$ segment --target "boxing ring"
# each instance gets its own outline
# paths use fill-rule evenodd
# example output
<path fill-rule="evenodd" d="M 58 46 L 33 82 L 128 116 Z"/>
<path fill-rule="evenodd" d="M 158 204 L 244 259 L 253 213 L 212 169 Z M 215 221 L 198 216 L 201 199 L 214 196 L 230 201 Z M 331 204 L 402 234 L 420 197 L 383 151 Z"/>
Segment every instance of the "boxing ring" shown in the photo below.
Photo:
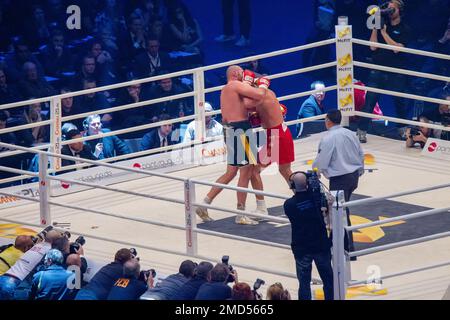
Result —
<path fill-rule="evenodd" d="M 295 298 L 298 285 L 289 244 L 258 238 L 251 226 L 235 226 L 240 230 L 224 231 L 220 227 L 242 211 L 234 210 L 235 191 L 244 191 L 250 194 L 247 203 L 252 207 L 253 194 L 264 194 L 269 208 L 278 208 L 291 194 L 273 166 L 262 176 L 266 187 L 264 192 L 213 183 L 224 169 L 222 137 L 207 138 L 205 134 L 205 117 L 220 114 L 220 110 L 206 113 L 204 109 L 207 94 L 220 91 L 223 86 L 205 88 L 205 72 L 258 59 L 273 57 L 317 47 L 336 44 L 338 59 L 321 65 L 274 74 L 268 78 L 275 79 L 332 67 L 338 69 L 336 84 L 323 89 L 290 94 L 278 98 L 282 101 L 308 96 L 318 91 L 338 91 L 338 104 L 346 119 L 354 115 L 417 126 L 419 122 L 353 111 L 353 90 L 358 89 L 405 98 L 450 105 L 450 101 L 368 87 L 362 87 L 343 82 L 339 46 L 343 38 L 350 39 L 347 45 L 355 44 L 396 50 L 429 57 L 450 60 L 450 56 L 405 48 L 399 48 L 351 38 L 351 26 L 337 26 L 336 38 L 288 49 L 190 70 L 98 88 L 0 106 L 0 110 L 20 107 L 35 103 L 50 103 L 50 120 L 0 130 L 0 134 L 47 125 L 51 128 L 51 143 L 29 149 L 0 142 L 0 147 L 11 150 L 0 154 L 0 158 L 12 157 L 27 153 L 39 154 L 39 173 L 5 167 L 0 170 L 20 175 L 2 180 L 0 184 L 17 181 L 32 177 L 38 179 L 37 183 L 0 190 L 2 197 L 0 221 L 20 225 L 38 228 L 52 224 L 59 226 L 70 224 L 70 233 L 88 238 L 87 255 L 106 262 L 113 254 L 118 245 L 140 248 L 141 262 L 168 273 L 174 272 L 182 256 L 216 262 L 225 254 L 231 256 L 230 263 L 241 271 L 239 279 L 250 283 L 263 272 L 267 284 L 282 280 Z M 450 186 L 450 165 L 448 161 L 424 157 L 414 150 L 405 150 L 403 142 L 370 135 L 370 141 L 363 147 L 366 154 L 374 156 L 377 161 L 365 164 L 378 170 L 362 177 L 357 193 L 369 198 L 343 203 L 338 193 L 332 216 L 334 243 L 341 244 L 333 246 L 333 261 L 336 299 L 345 299 L 348 288 L 382 279 L 391 292 L 386 296 L 368 295 L 355 298 L 425 298 L 436 297 L 450 285 L 450 256 L 448 250 L 450 231 L 345 253 L 342 240 L 344 230 L 362 231 L 441 213 L 449 215 L 450 203 L 446 188 Z M 194 141 L 96 161 L 61 155 L 61 147 L 67 144 L 148 129 L 195 119 L 197 136 Z M 143 107 L 156 103 L 193 96 L 195 105 L 195 115 L 100 134 L 61 142 L 61 123 L 99 113 L 105 113 Z M 61 99 L 109 90 L 181 76 L 192 76 L 194 86 L 192 92 L 65 117 L 61 117 Z M 430 208 L 409 214 L 403 214 L 373 222 L 358 223 L 349 228 L 343 224 L 343 207 L 352 208 L 397 197 L 399 202 Z M 322 133 L 295 141 L 296 162 L 292 165 L 294 170 L 307 170 L 315 156 Z M 220 186 L 226 190 L 213 205 L 201 205 L 207 207 L 217 221 L 213 223 L 198 223 L 195 209 L 210 186 Z M 443 81 L 450 81 L 450 77 L 378 66 L 352 60 L 351 52 L 345 67 L 353 79 L 353 66 L 382 70 Z M 248 211 L 245 215 L 267 219 L 261 234 L 289 227 L 289 220 L 281 215 L 262 216 Z M 324 119 L 323 115 L 311 118 L 289 121 L 288 126 Z M 62 168 L 61 158 L 83 163 Z M 375 276 L 367 273 L 371 266 L 379 266 L 384 270 Z M 450 131 L 450 127 L 419 123 L 424 127 Z M 348 259 L 353 256 L 361 256 L 359 260 L 350 264 Z M 421 293 L 410 293 L 414 286 L 420 289 Z M 432 277 L 422 271 L 434 269 Z M 424 257 L 435 264 L 421 262 Z M 55 176 L 71 169 L 79 170 Z M 92 172 L 87 176 L 83 178 L 83 172 Z M 47 169 L 48 160 L 52 165 Z"/>

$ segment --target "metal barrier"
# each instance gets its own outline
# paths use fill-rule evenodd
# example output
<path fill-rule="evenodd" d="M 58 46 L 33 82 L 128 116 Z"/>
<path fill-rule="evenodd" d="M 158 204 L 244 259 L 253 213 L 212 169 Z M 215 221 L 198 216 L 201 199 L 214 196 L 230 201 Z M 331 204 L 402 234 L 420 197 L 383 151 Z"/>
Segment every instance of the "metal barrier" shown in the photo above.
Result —
<path fill-rule="evenodd" d="M 194 257 L 214 261 L 215 258 L 198 255 L 197 234 L 203 234 L 290 250 L 290 246 L 199 229 L 196 223 L 195 207 L 201 205 L 208 208 L 235 214 L 243 214 L 276 222 L 289 223 L 287 219 L 262 215 L 198 203 L 194 187 L 198 184 L 263 195 L 287 200 L 287 196 L 203 181 L 154 172 L 149 172 L 108 163 L 114 161 L 197 145 L 216 139 L 205 137 L 205 116 L 220 114 L 220 110 L 205 114 L 204 105 L 206 94 L 221 90 L 223 86 L 205 88 L 204 73 L 209 70 L 225 67 L 231 65 L 300 51 L 325 45 L 349 43 L 351 52 L 352 43 L 396 50 L 436 58 L 450 60 L 450 56 L 405 48 L 394 47 L 351 38 L 351 26 L 337 26 L 336 38 L 296 47 L 199 68 L 97 88 L 10 104 L 0 106 L 0 110 L 14 108 L 35 103 L 50 102 L 50 120 L 0 130 L 0 134 L 47 125 L 51 125 L 51 139 L 50 144 L 33 148 L 27 148 L 0 143 L 1 147 L 9 148 L 11 151 L 0 154 L 0 158 L 17 155 L 28 152 L 40 155 L 39 173 L 3 167 L 1 169 L 21 176 L 0 181 L 0 183 L 21 180 L 25 177 L 38 177 L 40 195 L 38 199 L 5 192 L 0 189 L 0 194 L 40 203 L 41 225 L 51 225 L 51 206 L 62 207 L 174 229 L 186 231 L 186 251 L 182 252 L 109 239 L 92 235 L 84 235 L 95 239 L 136 246 L 152 250 Z M 148 219 L 132 218 L 89 208 L 82 208 L 51 201 L 49 191 L 51 181 L 67 182 L 135 196 L 181 204 L 185 206 L 185 225 L 168 224 Z M 189 120 L 195 120 L 197 134 L 193 142 L 154 149 L 98 161 L 94 161 L 61 155 L 61 147 L 67 144 L 153 128 L 166 124 L 182 122 Z M 187 97 L 194 97 L 195 114 L 184 117 L 100 134 L 61 142 L 61 123 L 85 117 L 93 114 L 120 111 Z M 61 99 L 99 92 L 186 75 L 193 76 L 193 91 L 172 96 L 65 117 L 61 117 Z M 147 176 L 154 176 L 184 183 L 184 199 L 176 199 L 116 189 L 91 183 L 57 177 L 52 174 L 67 170 L 93 165 L 116 169 Z M 448 236 L 446 233 L 386 246 L 349 253 L 344 250 L 344 232 L 361 228 L 361 226 L 345 227 L 343 208 L 362 203 L 368 203 L 380 199 L 369 199 L 343 203 L 343 192 L 337 192 L 333 212 L 333 258 L 335 289 L 335 299 L 344 299 L 347 285 L 356 284 L 348 281 L 349 266 L 347 261 L 349 257 L 371 253 Z M 353 65 L 368 68 L 391 72 L 395 72 L 437 80 L 450 81 L 449 77 L 378 66 L 360 62 L 354 62 L 351 55 L 345 61 L 341 59 L 337 47 L 337 60 L 319 65 L 275 74 L 268 78 L 275 79 L 336 66 L 338 73 L 337 84 L 321 89 L 291 94 L 278 98 L 282 101 L 307 96 L 315 92 L 337 90 L 339 94 L 344 92 L 352 98 L 354 89 L 376 92 L 400 97 L 450 105 L 450 101 L 368 87 L 361 87 L 338 77 L 342 63 L 351 69 L 350 80 L 353 80 Z M 347 118 L 355 115 L 432 128 L 450 131 L 450 127 L 364 113 L 354 111 L 352 99 L 343 99 L 338 97 L 338 106 Z M 244 268 L 295 278 L 294 274 L 252 266 L 235 264 Z M 288 125 L 302 123 L 325 118 L 321 115 L 312 118 L 289 121 Z M 82 164 L 61 168 L 60 159 L 83 162 Z M 415 214 L 416 217 L 443 212 L 447 212 L 450 208 L 443 208 Z M 450 186 L 442 185 L 437 187 L 414 190 L 408 194 Z M 27 222 L 1 218 L 2 220 L 27 225 L 34 225 Z M 47 167 L 48 157 L 55 159 L 49 171 Z M 395 221 L 414 217 L 411 215 L 389 219 Z M 350 36 L 349 42 L 341 40 L 343 36 Z M 40 151 L 50 146 L 51 152 Z M 382 198 L 399 196 L 399 193 Z M 376 222 L 363 227 L 380 224 Z M 75 230 L 70 231 L 75 234 L 80 234 Z M 384 277 L 397 276 L 401 273 Z"/>

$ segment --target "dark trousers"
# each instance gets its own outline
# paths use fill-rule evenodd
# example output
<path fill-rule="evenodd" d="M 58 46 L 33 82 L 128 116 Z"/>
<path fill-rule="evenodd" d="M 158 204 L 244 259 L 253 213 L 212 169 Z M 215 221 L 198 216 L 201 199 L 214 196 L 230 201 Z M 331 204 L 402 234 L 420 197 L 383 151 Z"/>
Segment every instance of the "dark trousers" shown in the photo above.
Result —
<path fill-rule="evenodd" d="M 239 13 L 239 17 L 240 33 L 247 39 L 249 39 L 251 26 L 251 15 L 250 0 L 237 0 L 238 4 Z M 224 34 L 228 36 L 233 35 L 233 9 L 235 0 L 222 0 L 222 7 L 224 23 Z"/>
<path fill-rule="evenodd" d="M 359 176 L 359 172 L 355 170 L 355 172 L 348 174 L 343 175 L 330 178 L 329 188 L 331 191 L 342 190 L 344 191 L 345 202 L 349 201 L 353 192 L 358 186 Z M 352 232 L 350 232 L 345 234 L 345 249 L 350 252 L 350 251 L 354 251 L 354 245 Z M 346 208 L 347 222 L 349 226 L 351 225 L 349 208 Z"/>
<path fill-rule="evenodd" d="M 371 70 L 369 76 L 367 86 L 382 89 L 400 92 L 405 92 L 407 82 L 404 75 L 375 70 Z M 367 92 L 364 106 L 361 112 L 372 113 L 375 106 L 378 101 L 380 94 L 372 92 Z M 407 119 L 408 115 L 407 105 L 406 104 L 405 99 L 397 97 L 393 97 L 397 115 L 398 118 Z M 366 117 L 361 117 L 358 123 L 358 129 L 365 131 L 367 131 L 371 119 Z"/>
<path fill-rule="evenodd" d="M 304 254 L 302 255 L 293 253 L 296 261 L 296 272 L 299 283 L 299 289 L 298 294 L 299 300 L 311 300 L 311 285 L 310 285 L 312 277 L 312 262 L 314 262 L 318 271 L 323 284 L 323 288 L 325 297 L 325 300 L 333 300 L 334 296 L 333 285 L 333 272 L 331 262 L 331 251 L 325 251 L 327 252 L 312 254 Z"/>

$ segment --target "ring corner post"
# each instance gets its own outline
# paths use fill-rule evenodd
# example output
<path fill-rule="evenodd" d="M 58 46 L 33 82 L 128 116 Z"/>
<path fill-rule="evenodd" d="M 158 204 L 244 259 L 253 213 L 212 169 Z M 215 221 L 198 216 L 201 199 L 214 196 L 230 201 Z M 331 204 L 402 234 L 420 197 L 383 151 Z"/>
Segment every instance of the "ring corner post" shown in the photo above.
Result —
<path fill-rule="evenodd" d="M 353 84 L 354 76 L 352 41 L 352 26 L 348 24 L 348 17 L 338 17 L 338 25 L 335 26 L 336 44 L 336 57 L 337 63 L 336 67 L 337 71 L 336 73 L 337 79 L 336 78 L 337 88 L 337 104 L 343 115 L 342 121 L 342 125 L 348 127 L 350 119 L 355 109 L 354 102 L 355 101 Z"/>
<path fill-rule="evenodd" d="M 333 235 L 332 239 L 333 243 L 332 252 L 333 274 L 334 288 L 334 300 L 345 300 L 346 288 L 346 261 L 344 245 L 344 219 L 346 218 L 342 206 L 344 198 L 344 191 L 332 191 L 335 201 L 333 204 L 332 217 L 332 225 Z"/>
<path fill-rule="evenodd" d="M 195 183 L 189 179 L 184 182 L 185 196 L 185 212 L 186 234 L 186 251 L 189 256 L 196 256 L 198 253 L 198 245 L 197 232 L 192 229 L 197 228 L 196 214 L 194 204 L 196 200 L 195 193 Z"/>
<path fill-rule="evenodd" d="M 49 201 L 51 185 L 50 184 L 50 180 L 47 175 L 48 171 L 48 158 L 47 154 L 39 154 L 39 194 L 40 202 L 39 200 L 40 208 L 40 225 L 44 226 L 52 225 L 50 208 Z"/>

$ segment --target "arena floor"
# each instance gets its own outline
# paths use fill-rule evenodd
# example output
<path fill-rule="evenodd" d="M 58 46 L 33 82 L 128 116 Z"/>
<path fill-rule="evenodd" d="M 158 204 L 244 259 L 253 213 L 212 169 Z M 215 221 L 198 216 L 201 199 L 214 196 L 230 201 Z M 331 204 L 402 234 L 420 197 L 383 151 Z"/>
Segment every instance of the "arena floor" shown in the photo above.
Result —
<path fill-rule="evenodd" d="M 362 177 L 354 198 L 379 196 L 407 190 L 447 183 L 450 178 L 450 163 L 421 156 L 418 149 L 406 149 L 403 142 L 369 135 L 369 142 L 363 146 L 364 152 L 373 156 L 372 164 L 365 166 L 376 170 Z M 154 268 L 162 274 L 174 273 L 184 257 L 138 248 L 140 244 L 181 251 L 185 251 L 185 233 L 181 231 L 52 206 L 53 221 L 71 224 L 72 229 L 90 234 L 126 242 L 135 243 L 144 268 Z M 55 198 L 56 202 L 78 205 L 131 217 L 155 219 L 164 222 L 184 225 L 184 206 L 155 200 L 98 190 L 91 190 Z M 361 257 L 352 264 L 352 280 L 366 279 L 370 274 L 371 266 L 379 266 L 382 275 L 433 264 L 450 260 L 450 239 L 446 238 Z M 230 255 L 230 264 L 236 262 L 288 272 L 295 273 L 295 265 L 291 252 L 287 250 L 199 234 L 199 255 L 214 257 L 219 261 L 222 255 Z M 382 286 L 388 293 L 380 295 L 359 290 L 352 290 L 352 299 L 441 299 L 450 283 L 450 266 L 384 280 Z M 450 206 L 447 188 L 384 201 L 368 206 L 355 207 L 352 211 L 354 223 L 362 223 L 423 210 Z M 360 232 L 355 236 L 358 249 L 450 230 L 450 212 L 426 218 L 413 220 Z M 289 244 L 290 226 L 276 223 L 262 223 L 257 226 L 240 226 L 233 223 L 233 215 L 211 210 L 210 215 L 217 221 L 198 224 L 201 228 L 275 242 Z M 140 179 L 115 185 L 116 188 L 183 199 L 183 183 L 153 177 Z M 321 134 L 316 134 L 295 142 L 297 160 L 293 167 L 295 171 L 309 169 L 308 160 L 314 159 Z M 290 289 L 293 299 L 297 297 L 297 280 L 249 270 L 237 268 L 242 281 L 253 283 L 258 276 L 268 283 L 261 289 L 264 294 L 268 284 L 280 281 Z M 109 262 L 120 245 L 86 238 L 85 256 L 100 262 Z M 173 173 L 176 175 L 210 181 L 214 181 L 223 172 L 224 164 L 216 164 Z M 38 223 L 38 204 L 24 206 L 2 210 L 0 216 L 25 222 Z M 276 172 L 276 168 L 269 169 L 263 176 L 266 191 L 290 195 L 285 182 Z M 235 209 L 235 192 L 225 191 L 215 200 L 214 205 Z M 282 200 L 267 198 L 267 203 L 272 215 L 281 215 Z M 196 190 L 197 198 L 202 199 L 207 192 L 207 187 L 197 185 Z M 255 207 L 254 197 L 250 195 L 246 206 L 251 210 Z"/>

